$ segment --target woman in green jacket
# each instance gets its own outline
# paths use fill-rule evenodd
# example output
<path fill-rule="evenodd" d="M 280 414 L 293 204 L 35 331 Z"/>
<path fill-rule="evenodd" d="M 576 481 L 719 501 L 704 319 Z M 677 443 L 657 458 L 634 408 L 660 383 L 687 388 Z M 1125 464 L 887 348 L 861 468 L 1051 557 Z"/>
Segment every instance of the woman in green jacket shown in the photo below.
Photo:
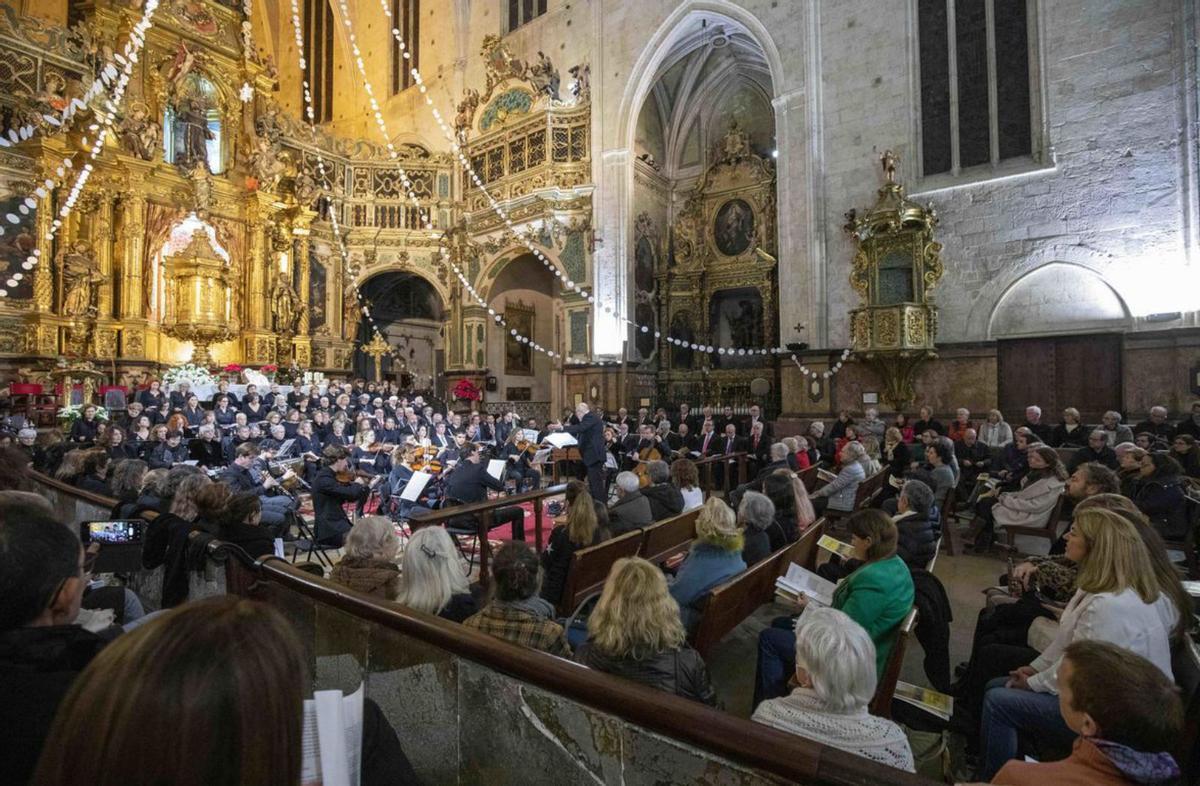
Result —
<path fill-rule="evenodd" d="M 832 606 L 844 612 L 865 629 L 875 645 L 877 674 L 882 675 L 901 623 L 913 606 L 914 588 L 909 568 L 896 553 L 897 527 L 887 514 L 877 509 L 867 509 L 854 514 L 847 521 L 855 556 L 864 563 L 839 583 L 834 593 Z M 787 680 L 795 671 L 795 618 L 784 617 L 775 620 L 772 626 L 760 634 L 754 704 L 788 694 Z M 798 602 L 802 610 L 811 601 L 803 595 Z"/>

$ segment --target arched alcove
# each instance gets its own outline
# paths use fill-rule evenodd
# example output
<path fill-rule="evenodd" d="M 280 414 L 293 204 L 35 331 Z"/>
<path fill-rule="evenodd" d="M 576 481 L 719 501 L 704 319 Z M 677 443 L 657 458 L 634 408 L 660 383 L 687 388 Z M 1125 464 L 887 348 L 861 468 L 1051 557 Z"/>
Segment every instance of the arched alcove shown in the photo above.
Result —
<path fill-rule="evenodd" d="M 486 339 L 486 365 L 496 379 L 499 399 L 550 403 L 558 377 L 556 364 L 549 357 L 516 340 L 511 333 L 514 328 L 522 335 L 547 348 L 556 349 L 560 346 L 556 298 L 561 296 L 559 281 L 531 254 L 525 253 L 505 262 L 487 290 L 488 306 L 504 317 L 509 328 L 490 321 Z M 510 391 L 519 392 L 518 396 L 509 397 Z"/>
<path fill-rule="evenodd" d="M 991 315 L 988 334 L 990 339 L 1055 333 L 1077 333 L 1127 328 L 1129 321 L 1128 309 L 1119 294 L 1098 274 L 1078 265 L 1051 261 L 1016 280 L 1000 298 Z"/>
<path fill-rule="evenodd" d="M 416 273 L 391 271 L 374 275 L 361 285 L 361 292 L 372 307 L 371 315 L 390 345 L 396 349 L 402 358 L 384 357 L 381 364 L 383 378 L 399 379 L 403 387 L 425 388 L 429 385 L 431 376 L 439 374 L 444 367 L 443 348 L 443 323 L 446 308 L 435 285 Z M 374 378 L 374 359 L 360 350 L 355 353 L 354 367 L 357 375 Z M 365 320 L 360 324 L 358 339 L 361 345 L 372 340 L 371 327 Z"/>

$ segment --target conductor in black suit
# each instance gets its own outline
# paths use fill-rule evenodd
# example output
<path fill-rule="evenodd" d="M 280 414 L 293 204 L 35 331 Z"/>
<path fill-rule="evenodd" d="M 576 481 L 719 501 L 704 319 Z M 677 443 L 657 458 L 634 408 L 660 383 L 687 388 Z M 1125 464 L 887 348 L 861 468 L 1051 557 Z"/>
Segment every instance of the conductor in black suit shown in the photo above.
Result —
<path fill-rule="evenodd" d="M 575 414 L 581 421 L 576 425 L 568 425 L 563 430 L 575 437 L 579 444 L 578 448 L 585 466 L 590 493 L 593 499 L 605 505 L 607 501 L 605 474 L 605 446 L 602 421 L 597 415 L 591 412 L 588 404 L 581 402 L 576 406 Z"/>

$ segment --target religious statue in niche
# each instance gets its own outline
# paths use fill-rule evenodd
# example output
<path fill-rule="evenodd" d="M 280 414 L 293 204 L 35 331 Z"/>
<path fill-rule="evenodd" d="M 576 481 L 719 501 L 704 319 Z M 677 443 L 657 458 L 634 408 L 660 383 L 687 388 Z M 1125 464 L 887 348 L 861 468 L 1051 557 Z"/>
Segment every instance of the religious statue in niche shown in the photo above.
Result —
<path fill-rule="evenodd" d="M 118 140 L 123 151 L 144 161 L 151 161 L 158 152 L 161 141 L 161 127 L 152 117 L 147 105 L 141 101 L 136 101 L 131 105 L 128 113 L 121 122 L 118 128 Z"/>
<path fill-rule="evenodd" d="M 319 256 L 315 250 L 310 250 L 309 302 L 310 306 L 310 324 L 314 329 L 326 326 L 327 269 L 324 264 L 327 257 Z"/>
<path fill-rule="evenodd" d="M 190 171 L 197 165 L 203 166 L 206 171 L 210 171 L 207 156 L 207 142 L 215 137 L 208 127 L 207 111 L 200 99 L 195 97 L 181 100 L 176 107 L 174 122 L 174 133 L 176 141 L 175 162 L 180 169 Z"/>
<path fill-rule="evenodd" d="M 352 341 L 356 338 L 362 316 L 362 311 L 355 296 L 351 293 L 347 293 L 344 305 L 343 318 L 343 329 L 345 338 Z"/>
<path fill-rule="evenodd" d="M 529 344 L 518 341 L 510 331 L 514 330 L 520 335 L 534 341 L 533 333 L 535 312 L 532 307 L 519 302 L 515 304 L 506 304 L 504 318 L 510 332 L 505 333 L 505 373 L 510 375 L 529 376 L 533 375 L 533 364 L 532 349 Z"/>
<path fill-rule="evenodd" d="M 713 331 L 713 344 L 743 348 L 758 348 L 763 344 L 763 300 L 760 292 L 756 288 L 745 287 L 736 289 L 722 290 L 713 294 L 710 304 L 710 323 Z M 731 355 L 713 356 L 714 364 L 721 368 L 754 367 L 759 362 L 754 356 Z"/>
<path fill-rule="evenodd" d="M 276 191 L 280 181 L 287 169 L 286 155 L 281 152 L 278 145 L 265 136 L 256 136 L 255 148 L 249 157 L 250 168 L 258 182 L 258 188 L 270 192 Z"/>
<path fill-rule="evenodd" d="M 60 253 L 60 266 L 63 285 L 62 314 L 67 317 L 93 319 L 97 316 L 96 295 L 96 286 L 104 280 L 90 244 L 83 240 L 77 240 Z"/>
<path fill-rule="evenodd" d="M 286 274 L 280 272 L 272 289 L 271 296 L 273 307 L 273 329 L 278 333 L 285 336 L 292 336 L 296 334 L 299 322 L 305 308 Z"/>
<path fill-rule="evenodd" d="M 726 256 L 738 256 L 749 249 L 754 239 L 754 215 L 750 206 L 743 199 L 731 199 L 718 210 L 714 223 L 714 240 L 719 251 Z"/>

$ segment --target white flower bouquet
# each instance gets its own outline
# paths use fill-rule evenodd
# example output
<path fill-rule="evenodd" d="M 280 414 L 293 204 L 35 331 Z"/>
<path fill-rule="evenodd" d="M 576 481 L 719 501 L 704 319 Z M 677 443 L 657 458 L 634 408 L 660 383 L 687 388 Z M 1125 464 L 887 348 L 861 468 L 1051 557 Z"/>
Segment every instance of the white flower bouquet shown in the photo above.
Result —
<path fill-rule="evenodd" d="M 191 363 L 170 368 L 163 376 L 162 383 L 174 388 L 179 384 L 185 382 L 192 386 L 215 385 L 219 380 L 205 368 Z"/>
<path fill-rule="evenodd" d="M 97 405 L 76 405 L 72 404 L 58 410 L 57 416 L 60 421 L 68 425 L 72 424 L 83 415 L 83 410 L 89 406 L 96 406 L 95 420 L 99 421 L 108 421 L 109 415 L 104 407 Z"/>

